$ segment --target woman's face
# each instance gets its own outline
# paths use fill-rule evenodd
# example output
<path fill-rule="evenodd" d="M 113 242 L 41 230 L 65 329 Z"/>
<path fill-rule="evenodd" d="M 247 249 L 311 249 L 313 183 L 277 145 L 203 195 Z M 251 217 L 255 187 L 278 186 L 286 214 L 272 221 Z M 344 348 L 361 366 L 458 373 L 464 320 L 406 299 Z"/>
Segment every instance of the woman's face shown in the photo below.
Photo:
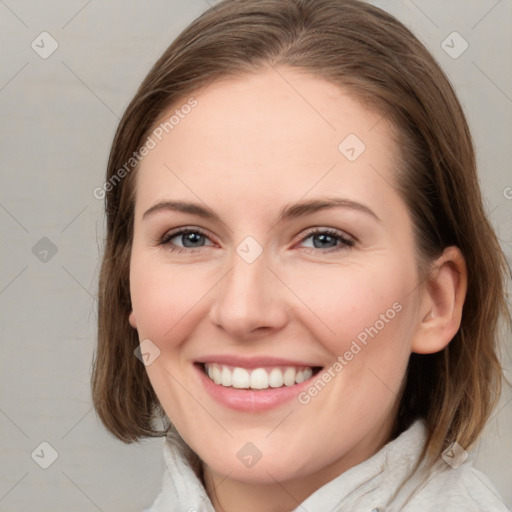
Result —
<path fill-rule="evenodd" d="M 323 80 L 282 66 L 249 76 L 218 81 L 195 95 L 195 108 L 172 107 L 164 121 L 179 110 L 179 121 L 152 134 L 156 145 L 143 160 L 137 175 L 134 236 L 130 272 L 132 306 L 131 325 L 137 329 L 147 359 L 148 376 L 170 420 L 212 473 L 244 482 L 292 481 L 313 488 L 372 455 L 389 439 L 397 398 L 420 319 L 418 277 L 411 219 L 394 185 L 399 149 L 384 118 L 360 105 L 343 90 Z"/>

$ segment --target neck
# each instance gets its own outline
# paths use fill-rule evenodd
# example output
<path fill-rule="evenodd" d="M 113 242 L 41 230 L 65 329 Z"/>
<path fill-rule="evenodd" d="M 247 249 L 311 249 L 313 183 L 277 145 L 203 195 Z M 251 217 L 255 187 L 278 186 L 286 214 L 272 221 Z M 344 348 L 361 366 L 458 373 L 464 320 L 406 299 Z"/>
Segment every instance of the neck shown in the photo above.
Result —
<path fill-rule="evenodd" d="M 263 510 L 270 512 L 289 512 L 294 510 L 314 492 L 349 469 L 363 462 L 377 452 L 390 439 L 390 431 L 385 430 L 363 446 L 358 447 L 327 466 L 316 472 L 283 481 L 276 480 L 266 483 L 259 483 L 240 481 L 232 477 L 232 473 L 225 475 L 217 472 L 207 465 L 203 464 L 203 480 L 208 494 L 216 512 L 259 512 Z"/>
<path fill-rule="evenodd" d="M 248 484 L 244 482 L 240 482 L 216 473 L 205 467 L 204 472 L 205 482 L 207 491 L 216 512 L 261 512 L 261 510 L 272 512 L 288 512 L 294 510 L 300 502 L 296 496 L 288 491 L 287 487 L 277 482 L 273 484 Z"/>

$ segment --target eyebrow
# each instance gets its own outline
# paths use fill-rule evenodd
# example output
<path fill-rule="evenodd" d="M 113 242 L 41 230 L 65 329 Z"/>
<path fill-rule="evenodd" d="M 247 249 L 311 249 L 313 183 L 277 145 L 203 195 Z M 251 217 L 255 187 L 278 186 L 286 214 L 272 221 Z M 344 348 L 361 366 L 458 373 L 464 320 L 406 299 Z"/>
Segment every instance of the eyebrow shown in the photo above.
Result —
<path fill-rule="evenodd" d="M 346 199 L 336 198 L 329 198 L 315 199 L 303 201 L 283 207 L 280 211 L 276 224 L 292 219 L 307 216 L 323 210 L 335 208 L 346 208 L 364 213 L 372 217 L 379 222 L 382 220 L 368 207 L 358 202 Z M 196 215 L 207 219 L 220 220 L 218 216 L 211 209 L 196 203 L 181 201 L 162 201 L 147 209 L 142 217 L 144 219 L 158 212 L 165 211 L 176 211 Z"/>
<path fill-rule="evenodd" d="M 195 203 L 180 201 L 162 201 L 147 209 L 142 217 L 143 219 L 155 213 L 163 211 L 175 211 L 192 214 L 205 218 L 215 219 L 218 220 L 218 216 L 214 212 L 207 208 Z"/>

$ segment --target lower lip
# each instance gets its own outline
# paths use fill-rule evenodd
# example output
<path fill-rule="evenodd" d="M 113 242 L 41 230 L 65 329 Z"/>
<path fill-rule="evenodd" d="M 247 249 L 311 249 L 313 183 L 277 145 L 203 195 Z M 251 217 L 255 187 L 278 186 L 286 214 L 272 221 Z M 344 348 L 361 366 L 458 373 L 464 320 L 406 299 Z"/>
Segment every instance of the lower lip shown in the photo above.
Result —
<path fill-rule="evenodd" d="M 301 383 L 290 386 L 284 386 L 277 388 L 271 388 L 262 390 L 239 389 L 215 384 L 204 372 L 200 365 L 195 365 L 201 380 L 206 390 L 216 401 L 229 408 L 244 412 L 259 412 L 275 408 L 298 397 L 298 394 L 309 386 L 316 375 Z"/>

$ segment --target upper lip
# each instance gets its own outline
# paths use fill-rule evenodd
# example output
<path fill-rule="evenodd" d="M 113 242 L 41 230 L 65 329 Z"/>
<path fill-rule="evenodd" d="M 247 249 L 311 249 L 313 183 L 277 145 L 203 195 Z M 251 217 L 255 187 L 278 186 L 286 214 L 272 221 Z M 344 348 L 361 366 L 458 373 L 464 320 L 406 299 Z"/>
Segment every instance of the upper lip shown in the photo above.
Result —
<path fill-rule="evenodd" d="M 280 366 L 289 367 L 321 367 L 321 365 L 305 361 L 301 361 L 269 356 L 261 356 L 243 357 L 230 354 L 226 354 L 224 355 L 214 355 L 206 356 L 196 360 L 196 363 L 212 363 L 223 364 L 229 366 L 251 369 L 265 367 L 276 367 Z"/>

